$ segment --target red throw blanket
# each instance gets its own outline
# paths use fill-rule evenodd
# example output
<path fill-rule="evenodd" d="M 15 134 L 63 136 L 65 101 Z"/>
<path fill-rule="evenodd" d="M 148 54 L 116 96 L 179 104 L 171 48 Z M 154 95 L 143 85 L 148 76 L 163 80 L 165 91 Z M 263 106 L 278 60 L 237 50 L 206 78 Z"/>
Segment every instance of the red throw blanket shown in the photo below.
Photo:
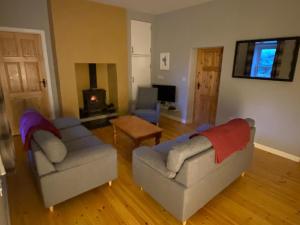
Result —
<path fill-rule="evenodd" d="M 24 145 L 24 150 L 27 151 L 30 147 L 32 137 L 34 132 L 38 130 L 45 130 L 51 132 L 58 137 L 61 138 L 61 136 L 58 129 L 49 121 L 36 111 L 32 110 L 27 110 L 22 116 L 20 120 L 20 133 L 22 141 Z"/>
<path fill-rule="evenodd" d="M 215 159 L 216 163 L 220 163 L 228 157 L 235 152 L 243 149 L 248 143 L 250 139 L 250 127 L 247 121 L 243 119 L 233 119 L 227 123 L 210 129 L 206 131 L 193 135 L 189 138 L 199 135 L 205 136 L 209 139 L 213 146 L 215 151 Z"/>

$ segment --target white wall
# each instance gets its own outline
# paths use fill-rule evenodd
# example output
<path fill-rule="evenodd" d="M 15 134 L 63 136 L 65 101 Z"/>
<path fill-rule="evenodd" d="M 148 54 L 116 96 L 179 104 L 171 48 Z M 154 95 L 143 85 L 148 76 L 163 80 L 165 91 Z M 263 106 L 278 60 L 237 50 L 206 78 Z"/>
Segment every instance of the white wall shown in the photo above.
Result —
<path fill-rule="evenodd" d="M 256 121 L 257 127 L 256 142 L 300 156 L 300 105 L 299 101 L 300 95 L 300 63 L 298 59 L 294 82 L 281 82 L 232 78 L 235 44 L 237 40 L 292 36 L 300 36 L 300 28 L 299 24 L 300 18 L 300 0 L 294 0 L 225 0 L 215 0 L 215 1 L 194 7 L 173 12 L 155 17 L 153 28 L 153 46 L 152 63 L 153 67 L 152 80 L 156 82 L 176 85 L 178 90 L 178 104 L 183 114 L 183 119 L 187 119 L 188 113 L 189 86 L 188 81 L 189 67 L 191 52 L 193 48 L 203 47 L 224 46 L 224 50 L 217 117 L 217 123 L 226 121 L 231 117 L 253 117 Z M 159 52 L 170 52 L 170 71 L 159 71 Z"/>

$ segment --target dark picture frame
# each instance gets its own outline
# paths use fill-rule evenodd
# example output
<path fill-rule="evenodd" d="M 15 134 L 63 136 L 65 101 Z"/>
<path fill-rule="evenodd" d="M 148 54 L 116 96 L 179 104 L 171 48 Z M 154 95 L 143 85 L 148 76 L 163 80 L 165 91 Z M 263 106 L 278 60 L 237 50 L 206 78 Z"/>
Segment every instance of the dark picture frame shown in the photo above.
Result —
<path fill-rule="evenodd" d="M 294 78 L 295 74 L 296 66 L 298 58 L 300 43 L 300 38 L 299 36 L 295 36 L 293 37 L 286 37 L 272 38 L 260 39 L 246 40 L 242 40 L 236 41 L 235 52 L 233 67 L 232 76 L 234 78 L 255 79 L 260 80 L 264 80 L 281 81 L 292 82 Z M 276 66 L 273 62 L 272 75 L 270 78 L 260 77 L 253 77 L 248 73 L 241 75 L 236 74 L 237 59 L 239 47 L 242 44 L 254 45 L 257 42 L 264 42 L 277 41 L 278 43 L 282 43 L 283 41 L 287 41 L 289 40 L 293 40 L 295 41 L 295 45 L 293 53 L 293 56 L 291 64 L 291 68 L 288 75 L 288 78 L 282 79 L 284 78 L 277 78 L 273 75 L 276 71 Z M 252 65 L 253 61 L 250 56 L 250 59 L 245 61 L 245 65 L 244 66 L 246 67 L 248 62 L 251 61 L 250 65 Z M 278 46 L 275 55 L 275 61 L 278 56 Z M 252 52 L 252 56 L 253 58 L 253 54 Z"/>

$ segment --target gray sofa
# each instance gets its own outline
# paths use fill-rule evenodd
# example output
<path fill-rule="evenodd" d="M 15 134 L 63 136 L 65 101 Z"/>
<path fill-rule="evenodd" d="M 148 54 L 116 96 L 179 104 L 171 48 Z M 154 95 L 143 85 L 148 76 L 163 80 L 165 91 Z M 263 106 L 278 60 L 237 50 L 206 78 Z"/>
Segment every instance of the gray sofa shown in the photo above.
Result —
<path fill-rule="evenodd" d="M 44 206 L 53 211 L 53 206 L 64 201 L 103 184 L 108 182 L 111 186 L 111 181 L 117 178 L 117 155 L 116 151 L 111 145 L 105 144 L 91 133 L 91 132 L 80 124 L 80 121 L 74 118 L 59 118 L 53 121 L 54 126 L 58 128 L 62 136 L 61 140 L 50 133 L 45 131 L 34 132 L 31 144 L 31 149 L 28 151 L 29 161 L 34 173 L 43 198 Z"/>
<path fill-rule="evenodd" d="M 133 155 L 132 169 L 135 182 L 144 190 L 149 194 L 176 218 L 185 224 L 187 219 L 190 217 L 215 196 L 246 171 L 251 162 L 254 147 L 253 140 L 255 132 L 254 120 L 246 119 L 251 128 L 251 139 L 248 144 L 244 149 L 233 154 L 227 158 L 220 164 L 215 164 L 215 153 L 209 140 L 203 136 L 199 136 L 189 139 L 189 135 L 185 135 L 174 140 L 163 143 L 153 147 L 140 147 L 134 150 Z"/>

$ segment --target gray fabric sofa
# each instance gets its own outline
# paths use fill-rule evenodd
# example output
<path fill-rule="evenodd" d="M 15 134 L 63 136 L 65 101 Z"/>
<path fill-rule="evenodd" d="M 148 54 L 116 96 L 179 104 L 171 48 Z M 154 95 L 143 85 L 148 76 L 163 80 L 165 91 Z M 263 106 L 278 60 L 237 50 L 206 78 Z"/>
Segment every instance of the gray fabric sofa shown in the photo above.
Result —
<path fill-rule="evenodd" d="M 31 144 L 31 149 L 28 151 L 29 161 L 34 173 L 43 198 L 44 206 L 48 208 L 52 211 L 55 205 L 108 182 L 111 186 L 111 181 L 117 178 L 117 155 L 116 151 L 111 145 L 105 144 L 95 136 L 87 129 L 80 124 L 80 121 L 74 118 L 58 118 L 52 122 L 60 131 L 62 139 L 55 138 L 50 135 L 44 138 L 45 130 L 39 138 L 35 131 Z M 56 150 L 62 148 L 67 152 L 63 154 Z M 52 161 L 55 156 L 55 162 Z M 49 152 L 44 149 L 48 148 Z"/>
<path fill-rule="evenodd" d="M 253 153 L 255 129 L 254 120 L 246 119 L 251 128 L 251 139 L 246 147 L 241 151 L 236 152 L 227 158 L 220 164 L 215 164 L 215 153 L 209 140 L 203 136 L 199 136 L 189 139 L 189 135 L 185 135 L 174 140 L 163 143 L 153 147 L 139 147 L 133 151 L 133 156 L 132 169 L 135 182 L 144 190 L 149 194 L 176 218 L 185 224 L 187 219 L 190 217 L 220 192 L 247 170 L 251 162 Z"/>

